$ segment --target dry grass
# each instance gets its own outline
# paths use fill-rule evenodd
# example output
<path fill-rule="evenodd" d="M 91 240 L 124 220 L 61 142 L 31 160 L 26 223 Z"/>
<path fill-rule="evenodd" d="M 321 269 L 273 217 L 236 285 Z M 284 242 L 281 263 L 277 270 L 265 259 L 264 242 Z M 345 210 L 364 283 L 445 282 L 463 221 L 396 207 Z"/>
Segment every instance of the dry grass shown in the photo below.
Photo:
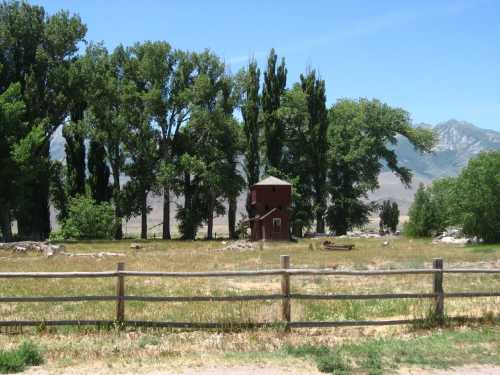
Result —
<path fill-rule="evenodd" d="M 280 254 L 290 254 L 292 267 L 330 267 L 363 269 L 378 268 L 413 268 L 430 267 L 432 258 L 442 257 L 446 266 L 500 267 L 500 246 L 453 247 L 446 245 L 431 245 L 429 240 L 394 239 L 389 246 L 384 246 L 381 239 L 367 239 L 353 240 L 357 248 L 350 252 L 328 252 L 320 250 L 320 239 L 303 240 L 296 243 L 270 243 L 245 251 L 220 251 L 225 246 L 219 241 L 154 241 L 142 242 L 143 249 L 130 250 L 130 241 L 83 242 L 66 245 L 66 251 L 78 253 L 108 251 L 125 253 L 126 257 L 109 257 L 99 258 L 56 256 L 51 258 L 29 255 L 1 254 L 0 271 L 95 271 L 115 269 L 118 261 L 125 261 L 127 270 L 199 271 L 278 268 Z M 412 334 L 407 327 L 323 330 L 304 330 L 285 335 L 275 329 L 237 332 L 186 332 L 159 330 L 105 331 L 62 328 L 40 332 L 29 330 L 18 336 L 0 336 L 0 346 L 13 345 L 27 336 L 38 335 L 37 340 L 46 348 L 49 361 L 53 366 L 68 366 L 88 358 L 105 362 L 112 357 L 137 364 L 143 361 L 167 360 L 171 364 L 191 362 L 195 365 L 208 360 L 202 353 L 211 353 L 211 360 L 219 361 L 224 352 L 273 353 L 286 344 L 335 344 L 345 339 Z M 143 320 L 245 322 L 250 321 L 278 321 L 280 301 L 269 302 L 209 303 L 155 303 L 127 302 L 126 318 Z M 279 277 L 198 279 L 130 278 L 126 279 L 126 293 L 130 295 L 230 295 L 279 292 Z M 428 301 L 398 300 L 375 301 L 292 301 L 292 320 L 328 320 L 424 317 L 430 306 Z M 414 275 L 364 278 L 358 277 L 292 277 L 292 292 L 357 293 L 431 291 L 431 275 Z M 9 279 L 0 281 L 0 296 L 112 295 L 115 291 L 115 279 L 73 279 L 33 280 Z M 0 304 L 0 319 L 114 319 L 115 303 L 78 302 L 53 304 L 43 303 Z M 500 290 L 500 275 L 445 275 L 445 291 L 475 290 L 479 291 Z M 446 300 L 446 312 L 450 315 L 499 315 L 500 299 L 496 298 Z M 268 361 L 277 360 L 272 355 Z"/>

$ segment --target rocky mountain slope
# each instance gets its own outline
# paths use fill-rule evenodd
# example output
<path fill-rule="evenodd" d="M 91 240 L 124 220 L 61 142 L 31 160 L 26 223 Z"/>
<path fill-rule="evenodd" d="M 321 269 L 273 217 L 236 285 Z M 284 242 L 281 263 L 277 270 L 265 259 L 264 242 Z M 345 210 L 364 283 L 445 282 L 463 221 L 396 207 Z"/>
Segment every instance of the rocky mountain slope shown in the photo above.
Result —
<path fill-rule="evenodd" d="M 380 189 L 370 195 L 371 199 L 377 200 L 392 199 L 397 201 L 400 206 L 402 213 L 406 212 L 413 199 L 413 195 L 420 182 L 428 184 L 437 178 L 448 176 L 457 176 L 469 160 L 484 150 L 500 150 L 500 132 L 480 128 L 468 122 L 454 120 L 450 120 L 433 126 L 426 124 L 419 124 L 433 129 L 437 135 L 438 142 L 432 153 L 423 155 L 415 151 L 406 139 L 401 138 L 395 148 L 398 158 L 403 165 L 411 169 L 415 173 L 411 189 L 405 189 L 395 176 L 388 172 L 382 173 L 379 178 L 380 184 Z"/>

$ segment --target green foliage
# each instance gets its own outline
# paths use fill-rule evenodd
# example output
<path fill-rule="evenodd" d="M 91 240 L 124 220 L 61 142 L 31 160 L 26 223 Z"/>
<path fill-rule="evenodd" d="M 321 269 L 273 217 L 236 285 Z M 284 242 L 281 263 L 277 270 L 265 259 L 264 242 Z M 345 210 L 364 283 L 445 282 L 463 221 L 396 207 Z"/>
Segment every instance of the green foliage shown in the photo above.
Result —
<path fill-rule="evenodd" d="M 290 215 L 294 234 L 300 236 L 316 222 L 316 232 L 325 232 L 325 221 L 338 235 L 366 223 L 375 206 L 366 200 L 368 193 L 378 187 L 377 176 L 386 165 L 407 186 L 411 180 L 411 171 L 399 164 L 392 146 L 401 138 L 420 152 L 429 151 L 434 143 L 432 131 L 411 126 L 408 112 L 374 100 L 340 100 L 327 111 L 325 83 L 313 69 L 301 75 L 299 82 L 286 89 L 287 71 L 284 58 L 279 61 L 274 49 L 270 50 L 260 92 L 260 70 L 254 60 L 235 77 L 229 74 L 223 61 L 209 50 L 194 53 L 177 50 L 164 41 L 150 41 L 127 47 L 120 45 L 110 52 L 100 44 L 89 43 L 84 54 L 80 55 L 78 46 L 88 31 L 78 16 L 61 11 L 49 16 L 42 7 L 15 1 L 6 1 L 0 4 L 0 228 L 5 238 L 11 238 L 10 225 L 16 219 L 20 237 L 45 239 L 50 233 L 49 194 L 66 226 L 65 236 L 90 235 L 75 232 L 69 210 L 70 200 L 88 193 L 97 203 L 112 202 L 114 209 L 115 239 L 122 238 L 121 218 L 141 215 L 141 237 L 147 237 L 148 194 L 163 193 L 163 238 L 170 238 L 170 193 L 184 196 L 184 203 L 177 212 L 183 238 L 194 239 L 201 225 L 207 224 L 207 239 L 212 237 L 214 218 L 227 212 L 230 237 L 236 237 L 237 197 L 244 187 L 257 183 L 263 168 L 294 183 L 293 200 Z M 51 162 L 49 155 L 51 138 L 61 125 L 65 144 L 65 164 Z M 444 206 L 445 187 L 436 185 L 436 205 Z M 235 107 L 241 109 L 242 125 L 234 117 Z M 461 215 L 468 228 L 476 228 L 472 220 Z M 242 155 L 246 182 L 238 170 Z M 440 221 L 448 220 L 452 215 L 446 211 Z M 251 206 L 247 200 L 247 213 L 253 217 Z M 121 177 L 128 176 L 126 185 L 122 186 Z"/>
<path fill-rule="evenodd" d="M 261 102 L 262 104 L 262 120 L 264 124 L 265 154 L 266 168 L 272 167 L 276 169 L 281 169 L 282 156 L 282 152 L 284 137 L 284 129 L 278 116 L 277 112 L 280 106 L 282 97 L 285 91 L 286 85 L 287 71 L 284 58 L 282 58 L 281 62 L 277 67 L 277 55 L 273 48 L 270 52 L 267 63 L 267 68 L 264 74 L 264 79 Z"/>
<path fill-rule="evenodd" d="M 349 365 L 339 352 L 336 352 L 323 345 L 319 346 L 307 345 L 303 345 L 296 347 L 288 345 L 284 347 L 286 354 L 300 358 L 307 357 L 313 357 L 320 372 L 338 375 L 346 375 L 350 374 L 350 367 Z"/>
<path fill-rule="evenodd" d="M 88 181 L 90 193 L 93 199 L 98 203 L 110 201 L 112 196 L 112 190 L 109 183 L 110 175 L 110 171 L 106 162 L 107 158 L 106 150 L 102 142 L 94 138 L 93 137 L 90 141 L 88 153 L 88 166 L 89 174 Z"/>
<path fill-rule="evenodd" d="M 368 100 L 364 99 L 356 100 L 343 99 L 338 101 L 330 110 L 329 117 L 329 191 L 331 198 L 331 205 L 328 210 L 327 219 L 330 228 L 338 234 L 343 234 L 352 227 L 364 225 L 367 221 L 369 213 L 373 210 L 374 205 L 366 203 L 367 193 L 379 187 L 378 178 L 384 164 L 399 177 L 403 184 L 408 185 L 411 181 L 412 176 L 411 171 L 399 164 L 396 154 L 390 146 L 396 144 L 399 135 L 405 137 L 418 151 L 425 152 L 430 151 L 435 141 L 434 134 L 430 130 L 413 127 L 410 122 L 409 114 L 401 108 L 393 108 L 388 105 L 377 100 Z"/>
<path fill-rule="evenodd" d="M 456 225 L 460 225 L 457 214 L 458 205 L 456 193 L 460 187 L 458 184 L 458 178 L 448 177 L 447 178 L 443 178 L 433 181 L 433 182 L 430 188 L 431 199 L 435 208 L 435 214 L 437 222 L 436 230 L 443 230 L 450 226 Z"/>
<path fill-rule="evenodd" d="M 399 221 L 399 210 L 398 206 L 396 202 L 391 202 L 390 200 L 386 200 L 381 203 L 380 209 L 380 214 L 379 212 L 380 223 L 379 224 L 381 233 L 387 231 L 385 230 L 389 230 L 393 233 L 396 232 Z"/>
<path fill-rule="evenodd" d="M 328 112 L 326 106 L 326 94 L 325 81 L 316 77 L 316 73 L 313 69 L 305 76 L 301 74 L 300 79 L 300 84 L 306 98 L 307 106 L 307 112 L 309 116 L 308 127 L 308 141 L 305 145 L 307 154 L 307 159 L 311 165 L 310 172 L 311 177 L 312 193 L 314 204 L 314 216 L 316 220 L 316 233 L 325 233 L 325 216 L 327 205 L 327 193 L 326 189 L 328 140 L 327 134 L 328 126 Z"/>
<path fill-rule="evenodd" d="M 15 186 L 15 212 L 20 236 L 36 239 L 45 239 L 50 231 L 49 198 L 50 173 L 49 146 L 51 136 L 68 115 L 71 102 L 70 78 L 72 66 L 75 62 L 79 44 L 85 36 L 86 28 L 78 17 L 62 11 L 52 15 L 46 14 L 43 7 L 17 1 L 5 1 L 0 4 L 1 35 L 0 40 L 0 95 L 12 84 L 20 84 L 23 102 L 29 110 L 23 116 L 24 124 L 9 144 L 17 144 L 14 157 L 26 162 L 19 178 L 14 180 Z"/>
<path fill-rule="evenodd" d="M 247 69 L 239 72 L 236 78 L 236 84 L 239 98 L 238 102 L 241 110 L 243 121 L 243 129 L 245 148 L 245 167 L 244 165 L 248 189 L 259 181 L 260 173 L 260 139 L 261 123 L 259 122 L 260 102 L 259 88 L 260 84 L 260 72 L 255 61 L 250 61 Z M 253 217 L 254 213 L 252 210 L 250 193 L 247 195 L 246 208 L 248 217 Z"/>
<path fill-rule="evenodd" d="M 25 365 L 22 359 L 17 352 L 13 351 L 0 351 L 0 373 L 4 374 L 15 373 L 23 372 L 25 369 Z"/>
<path fill-rule="evenodd" d="M 17 350 L 12 350 L 8 351 L 0 350 L 0 373 L 5 374 L 23 372 L 27 366 L 36 366 L 41 365 L 44 361 L 39 349 L 35 344 L 29 341 L 24 341 Z"/>
<path fill-rule="evenodd" d="M 116 227 L 116 223 L 114 215 L 114 210 L 111 204 L 107 203 L 96 203 L 92 198 L 85 196 L 77 196 L 69 200 L 68 215 L 67 219 L 63 222 L 61 232 L 62 236 L 66 239 L 112 239 Z"/>
<path fill-rule="evenodd" d="M 19 168 L 12 154 L 24 132 L 25 124 L 21 121 L 25 110 L 25 106 L 22 100 L 20 84 L 10 84 L 6 91 L 0 94 L 0 230 L 5 241 L 10 241 L 12 237 L 10 226 L 11 216 L 18 196 L 17 192 L 16 181 L 20 180 Z"/>
<path fill-rule="evenodd" d="M 18 349 L 18 353 L 25 365 L 32 366 L 38 366 L 44 363 L 43 357 L 37 345 L 30 341 L 24 341 Z"/>
<path fill-rule="evenodd" d="M 484 152 L 470 161 L 457 180 L 457 187 L 455 191 L 456 209 L 457 221 L 462 225 L 462 229 L 465 234 L 472 236 L 476 236 L 488 243 L 492 243 L 500 241 L 500 201 L 498 198 L 500 195 L 500 152 Z"/>
<path fill-rule="evenodd" d="M 423 184 L 420 184 L 413 201 L 412 205 L 409 210 L 409 220 L 405 227 L 405 233 L 410 236 L 417 237 L 428 237 L 434 235 L 439 231 L 443 229 L 440 224 L 437 207 L 432 198 L 430 188 L 426 188 Z"/>
<path fill-rule="evenodd" d="M 307 96 L 302 90 L 299 84 L 295 84 L 292 89 L 286 92 L 283 96 L 281 106 L 277 111 L 279 121 L 284 130 L 283 147 L 283 158 L 280 171 L 272 167 L 268 169 L 269 173 L 292 183 L 293 187 L 292 192 L 293 196 L 290 217 L 292 224 L 292 233 L 296 236 L 301 237 L 304 229 L 308 229 L 311 225 L 314 219 L 312 196 L 313 192 L 311 171 L 313 167 L 307 147 L 311 142 L 310 127 L 310 117 L 307 104 Z"/>
<path fill-rule="evenodd" d="M 318 371 L 335 375 L 350 375 L 350 367 L 342 357 L 338 354 L 332 354 L 318 357 L 317 362 Z"/>

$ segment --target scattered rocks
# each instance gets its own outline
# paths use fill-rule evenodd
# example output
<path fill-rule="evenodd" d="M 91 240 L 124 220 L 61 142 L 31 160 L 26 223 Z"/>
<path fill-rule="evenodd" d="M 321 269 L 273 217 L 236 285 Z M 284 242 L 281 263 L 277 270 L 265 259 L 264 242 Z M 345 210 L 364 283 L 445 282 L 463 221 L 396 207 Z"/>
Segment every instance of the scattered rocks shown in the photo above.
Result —
<path fill-rule="evenodd" d="M 19 253 L 36 252 L 41 253 L 48 257 L 61 253 L 64 249 L 63 245 L 52 244 L 48 242 L 26 241 L 22 241 L 20 242 L 0 243 L 0 250 L 5 250 Z"/>
<path fill-rule="evenodd" d="M 81 257 L 85 257 L 100 258 L 116 256 L 117 257 L 124 257 L 127 255 L 124 253 L 104 252 L 92 253 L 79 253 L 61 252 L 60 255 L 62 255 L 70 257 L 76 257 L 74 256 Z"/>
<path fill-rule="evenodd" d="M 255 250 L 257 245 L 256 242 L 252 242 L 245 240 L 237 240 L 239 241 L 229 242 L 223 241 L 224 247 L 218 250 L 221 251 L 240 251 Z"/>
<path fill-rule="evenodd" d="M 137 243 L 132 243 L 130 246 L 131 249 L 141 249 L 142 247 L 143 246 Z"/>
<path fill-rule="evenodd" d="M 459 245 L 464 246 L 468 244 L 478 243 L 477 238 L 469 238 L 464 235 L 461 230 L 457 229 L 449 229 L 451 230 L 445 231 L 433 239 L 432 243 L 437 244 L 441 243 L 448 244 Z"/>

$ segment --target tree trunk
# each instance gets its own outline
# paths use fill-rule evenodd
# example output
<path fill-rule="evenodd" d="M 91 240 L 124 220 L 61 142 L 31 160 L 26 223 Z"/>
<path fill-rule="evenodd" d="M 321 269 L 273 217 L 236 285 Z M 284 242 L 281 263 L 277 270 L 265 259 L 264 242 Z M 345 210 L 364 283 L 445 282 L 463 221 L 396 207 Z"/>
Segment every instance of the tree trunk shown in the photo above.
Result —
<path fill-rule="evenodd" d="M 141 239 L 147 239 L 147 194 L 143 194 L 145 195 L 142 197 L 141 208 Z"/>
<path fill-rule="evenodd" d="M 208 217 L 207 224 L 207 239 L 212 241 L 213 237 L 213 228 L 214 212 L 214 208 L 215 204 L 214 203 L 214 199 L 215 199 L 212 192 L 210 192 L 209 197 Z"/>
<path fill-rule="evenodd" d="M 17 219 L 18 223 L 18 233 L 22 239 L 38 241 L 47 239 L 50 233 L 49 187 L 50 179 L 49 162 L 49 147 L 47 143 L 41 151 L 39 162 L 36 172 L 30 176 L 30 180 L 26 187 L 26 194 L 23 198 L 23 203 Z"/>
<path fill-rule="evenodd" d="M 295 224 L 293 225 L 292 226 L 292 232 L 293 236 L 300 238 L 304 237 L 303 236 L 303 229 L 301 225 Z"/>
<path fill-rule="evenodd" d="M 7 207 L 3 207 L 0 211 L 0 227 L 2 234 L 3 242 L 11 242 L 12 240 L 12 232 L 11 221 L 9 211 Z"/>
<path fill-rule="evenodd" d="M 114 170 L 112 171 L 113 175 L 113 194 L 115 210 L 115 218 L 117 225 L 114 238 L 117 240 L 121 240 L 123 237 L 122 222 L 122 218 L 119 200 L 120 190 L 119 170 L 116 166 L 111 168 Z"/>
<path fill-rule="evenodd" d="M 170 189 L 167 187 L 164 188 L 163 201 L 163 219 L 162 234 L 162 239 L 167 240 L 171 239 L 170 226 Z"/>
<path fill-rule="evenodd" d="M 316 214 L 316 233 L 325 233 L 325 222 L 322 211 Z"/>
<path fill-rule="evenodd" d="M 236 196 L 233 196 L 229 198 L 228 216 L 228 225 L 229 235 L 230 239 L 235 239 L 237 238 L 236 229 L 236 222 L 237 204 L 237 200 Z"/>

